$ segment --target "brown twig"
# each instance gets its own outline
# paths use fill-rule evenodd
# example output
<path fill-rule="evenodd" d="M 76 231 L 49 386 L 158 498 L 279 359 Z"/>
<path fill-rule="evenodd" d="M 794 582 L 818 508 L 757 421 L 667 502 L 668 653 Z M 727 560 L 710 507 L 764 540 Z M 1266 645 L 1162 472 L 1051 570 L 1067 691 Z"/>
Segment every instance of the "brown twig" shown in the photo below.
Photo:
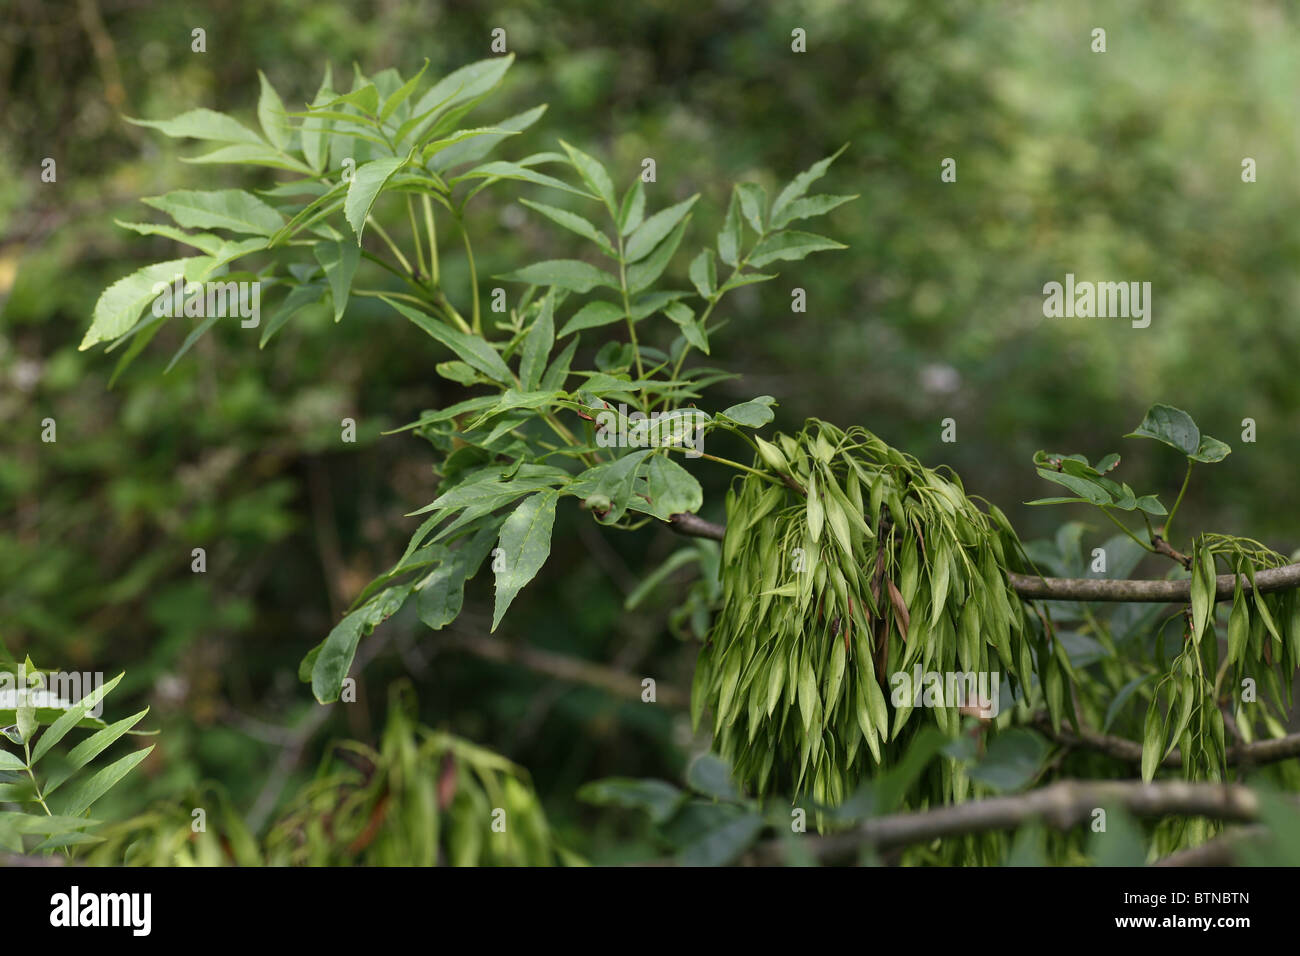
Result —
<path fill-rule="evenodd" d="M 517 664 L 535 672 L 561 680 L 596 687 L 618 696 L 640 699 L 643 691 L 640 677 L 599 664 L 523 645 L 508 643 L 502 640 L 459 633 L 448 640 L 446 646 L 463 650 L 486 659 Z M 656 681 L 656 702 L 678 709 L 689 708 L 689 696 L 674 687 Z"/>
<path fill-rule="evenodd" d="M 1174 853 L 1155 861 L 1152 865 L 1158 867 L 1220 867 L 1237 865 L 1241 845 L 1258 841 L 1267 836 L 1268 831 L 1263 826 L 1248 826 L 1233 829 L 1201 845 Z"/>
<path fill-rule="evenodd" d="M 981 832 L 1015 829 L 1036 819 L 1057 830 L 1067 830 L 1090 819 L 1095 809 L 1121 807 L 1137 817 L 1198 816 L 1233 822 L 1251 822 L 1257 818 L 1259 806 L 1256 795 L 1243 785 L 1163 781 L 1144 784 L 1136 781 L 1090 781 L 1066 780 L 1019 795 L 1003 796 L 920 811 L 898 813 L 875 818 L 850 831 L 805 839 L 802 849 L 823 863 L 853 862 L 866 847 L 881 850 Z M 785 857 L 786 837 L 759 846 L 755 852 L 758 862 L 780 862 Z"/>
<path fill-rule="evenodd" d="M 1047 600 L 1101 602 L 1185 603 L 1190 601 L 1190 579 L 1172 581 L 1077 578 L 1050 578 L 1007 572 L 1008 581 L 1019 596 L 1027 600 Z M 1232 598 L 1239 576 L 1244 592 L 1255 591 L 1266 593 L 1300 588 L 1300 563 L 1256 572 L 1254 585 L 1243 575 L 1218 575 L 1216 579 L 1216 600 L 1228 600 Z M 673 514 L 668 523 L 673 530 L 683 535 L 708 538 L 722 541 L 726 527 L 691 514 Z"/>
<path fill-rule="evenodd" d="M 1170 558 L 1178 563 L 1186 569 L 1191 570 L 1191 558 L 1173 548 L 1164 538 L 1159 535 L 1153 535 L 1152 540 L 1155 551 Z"/>
<path fill-rule="evenodd" d="M 1142 744 L 1120 737 L 1107 735 L 1082 727 L 1077 732 L 1068 730 L 1054 731 L 1046 715 L 1040 714 L 1034 719 L 1037 727 L 1057 742 L 1070 747 L 1094 750 L 1133 764 L 1140 764 L 1142 759 Z M 1300 732 L 1279 738 L 1228 747 L 1224 758 L 1229 765 L 1256 765 L 1284 760 L 1300 756 Z M 1182 767 L 1181 751 L 1176 748 L 1162 762 L 1161 766 L 1173 768 Z"/>

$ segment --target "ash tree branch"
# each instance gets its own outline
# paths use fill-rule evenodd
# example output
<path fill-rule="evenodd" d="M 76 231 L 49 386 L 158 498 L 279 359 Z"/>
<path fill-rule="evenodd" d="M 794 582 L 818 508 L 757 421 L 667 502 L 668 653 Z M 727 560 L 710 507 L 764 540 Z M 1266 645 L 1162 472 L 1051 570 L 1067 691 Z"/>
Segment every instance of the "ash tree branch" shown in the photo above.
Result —
<path fill-rule="evenodd" d="M 1254 826 L 1235 828 L 1199 846 L 1179 851 L 1155 861 L 1152 865 L 1158 867 L 1222 867 L 1238 865 L 1242 848 L 1268 839 L 1268 831 L 1264 826 Z"/>
<path fill-rule="evenodd" d="M 538 674 L 564 681 L 598 688 L 616 696 L 640 700 L 642 695 L 641 677 L 600 664 L 527 646 L 462 633 L 448 639 L 447 645 L 485 659 L 514 664 Z M 655 690 L 656 702 L 675 709 L 686 709 L 690 706 L 688 694 L 656 680 Z"/>
<path fill-rule="evenodd" d="M 1055 829 L 1066 830 L 1090 820 L 1095 809 L 1121 807 L 1137 817 L 1200 816 L 1231 822 L 1254 822 L 1259 811 L 1257 796 L 1244 785 L 1164 781 L 1144 784 L 1136 781 L 1091 781 L 1067 780 L 1019 795 L 997 797 L 928 810 L 893 814 L 872 819 L 851 831 L 819 837 L 807 837 L 803 848 L 823 863 L 854 862 L 865 847 L 879 851 L 974 833 L 1014 829 L 1037 820 Z M 761 862 L 780 862 L 784 857 L 788 837 L 763 844 L 754 851 Z"/>
<path fill-rule="evenodd" d="M 1047 600 L 1099 602 L 1187 603 L 1190 599 L 1191 579 L 1171 581 L 1076 578 L 1051 578 L 1007 572 L 1009 583 L 1020 597 L 1027 600 Z M 1300 588 L 1300 563 L 1256 572 L 1254 587 L 1246 576 L 1241 576 L 1241 584 L 1245 593 L 1256 589 L 1262 594 Z M 679 534 L 722 541 L 726 527 L 691 514 L 680 513 L 671 515 L 667 525 Z M 1237 581 L 1237 575 L 1225 574 L 1216 577 L 1216 600 L 1231 600 Z"/>
<path fill-rule="evenodd" d="M 1054 731 L 1047 715 L 1038 715 L 1035 721 L 1036 726 L 1054 740 L 1066 746 L 1097 751 L 1127 762 L 1140 765 L 1142 758 L 1142 744 L 1120 737 L 1107 735 L 1082 727 L 1077 733 L 1063 728 L 1060 732 Z M 1225 756 L 1228 765 L 1257 765 L 1275 762 L 1300 756 L 1300 732 L 1280 738 L 1235 745 L 1228 748 Z M 1180 749 L 1176 748 L 1163 761 L 1161 766 L 1175 768 L 1183 766 Z"/>

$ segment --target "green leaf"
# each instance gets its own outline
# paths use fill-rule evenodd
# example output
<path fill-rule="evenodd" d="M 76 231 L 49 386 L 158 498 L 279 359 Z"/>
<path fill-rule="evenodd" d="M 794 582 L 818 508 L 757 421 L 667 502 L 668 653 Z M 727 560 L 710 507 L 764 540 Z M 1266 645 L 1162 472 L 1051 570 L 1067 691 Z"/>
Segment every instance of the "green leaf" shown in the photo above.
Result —
<path fill-rule="evenodd" d="M 538 212 L 565 228 L 592 241 L 609 257 L 616 257 L 617 253 L 610 241 L 596 226 L 584 218 L 569 211 L 526 199 L 520 199 L 521 204 Z"/>
<path fill-rule="evenodd" d="M 731 768 L 727 762 L 713 753 L 703 753 L 688 766 L 686 774 L 686 783 L 697 792 L 721 801 L 735 801 L 741 799 L 741 794 L 733 781 Z"/>
<path fill-rule="evenodd" d="M 319 282 L 293 287 L 268 322 L 264 325 L 259 343 L 259 348 L 264 348 L 271 338 L 294 314 L 307 305 L 320 302 L 324 296 L 325 286 Z"/>
<path fill-rule="evenodd" d="M 1200 431 L 1190 416 L 1180 409 L 1165 404 L 1153 404 L 1148 410 L 1143 421 L 1134 432 L 1129 433 L 1124 437 L 1143 437 L 1155 439 L 1178 450 L 1188 457 L 1194 457 L 1200 449 Z"/>
<path fill-rule="evenodd" d="M 506 281 L 514 281 L 543 286 L 548 285 L 584 294 L 599 285 L 619 289 L 618 280 L 607 272 L 580 260 L 560 259 L 540 262 L 496 277 Z"/>
<path fill-rule="evenodd" d="M 845 249 L 846 245 L 814 234 L 792 230 L 784 230 L 764 237 L 757 245 L 748 259 L 748 264 L 754 268 L 760 268 L 768 263 L 778 260 L 801 260 L 809 254 L 817 251 Z"/>
<path fill-rule="evenodd" d="M 508 386 L 514 384 L 514 377 L 495 349 L 482 338 L 464 333 L 445 325 L 433 317 L 418 311 L 396 300 L 381 296 L 383 300 L 431 336 L 452 350 L 457 356 L 495 381 Z"/>
<path fill-rule="evenodd" d="M 1030 784 L 1037 776 L 1051 748 L 1039 734 L 1021 728 L 1012 728 L 1000 732 L 991 739 L 985 756 L 977 765 L 966 772 L 971 779 L 984 784 L 1001 793 L 1018 791 Z"/>
<path fill-rule="evenodd" d="M 112 284 L 102 292 L 93 310 L 91 325 L 79 346 L 79 350 L 85 350 L 102 341 L 114 341 L 127 333 L 134 327 L 142 312 L 160 293 L 154 289 L 161 284 L 172 283 L 179 275 L 186 281 L 195 281 L 211 261 L 209 257 L 199 256 L 157 263 L 142 268 Z"/>
<path fill-rule="evenodd" d="M 1193 570 L 1190 592 L 1193 631 L 1199 643 L 1201 636 L 1207 633 L 1206 628 L 1210 626 L 1215 605 L 1216 587 L 1216 568 L 1213 553 L 1208 547 L 1202 547 Z"/>
<path fill-rule="evenodd" d="M 1061 485 L 1067 488 L 1096 505 L 1109 505 L 1112 500 L 1108 491 L 1093 480 L 1061 472 L 1053 471 L 1038 467 L 1037 471 L 1040 477 Z"/>
<path fill-rule="evenodd" d="M 560 338 L 584 329 L 598 327 L 620 321 L 624 318 L 624 313 L 621 307 L 602 301 L 594 301 L 586 304 L 567 321 L 559 333 Z"/>
<path fill-rule="evenodd" d="M 345 205 L 345 215 L 357 238 L 357 244 L 360 244 L 365 225 L 365 221 L 376 198 L 390 177 L 407 163 L 407 159 L 394 157 L 374 160 L 357 168 L 349 188 Z"/>
<path fill-rule="evenodd" d="M 134 727 L 150 711 L 146 706 L 144 710 L 114 723 L 90 736 L 81 742 L 68 753 L 67 758 L 66 770 L 71 773 L 85 766 L 109 746 Z M 56 785 L 52 784 L 46 788 L 46 795 L 56 789 Z"/>
<path fill-rule="evenodd" d="M 366 115 L 351 117 L 354 122 L 366 122 L 373 126 L 373 119 L 379 107 L 379 91 L 373 83 L 364 81 L 358 74 L 354 82 L 354 87 L 349 93 L 338 96 L 324 106 L 331 108 L 342 105 L 354 106 Z"/>
<path fill-rule="evenodd" d="M 719 295 L 740 287 L 770 280 L 777 278 L 775 274 L 749 273 L 733 275 L 718 289 Z"/>
<path fill-rule="evenodd" d="M 632 452 L 620 458 L 593 466 L 574 478 L 566 489 L 567 493 L 583 498 L 604 498 L 610 501 L 607 513 L 603 519 L 604 523 L 612 523 L 622 517 L 634 492 L 635 477 L 640 465 L 654 450 L 646 449 Z"/>
<path fill-rule="evenodd" d="M 535 124 L 546 111 L 547 107 L 543 104 L 496 123 L 496 132 L 482 131 L 472 139 L 451 145 L 439 152 L 428 164 L 434 169 L 441 171 L 471 162 L 476 162 L 489 153 L 497 145 L 504 140 L 525 130 Z"/>
<path fill-rule="evenodd" d="M 330 287 L 334 308 L 334 318 L 336 322 L 340 321 L 347 306 L 354 275 L 360 259 L 359 245 L 343 240 L 331 242 L 327 241 L 316 244 L 313 249 L 316 259 L 322 266 Z"/>
<path fill-rule="evenodd" d="M 437 107 L 447 109 L 485 94 L 497 86 L 514 61 L 514 53 L 493 57 L 477 61 L 455 71 L 438 82 L 418 100 L 413 109 L 413 115 L 419 116 Z"/>
<path fill-rule="evenodd" d="M 789 203 L 780 214 L 771 216 L 769 226 L 775 229 L 782 228 L 792 221 L 809 218 L 822 215 L 845 203 L 858 198 L 858 195 L 832 195 L 827 194 L 797 199 Z"/>
<path fill-rule="evenodd" d="M 562 469 L 538 465 L 524 465 L 513 479 L 502 480 L 500 465 L 484 467 L 471 473 L 428 505 L 407 516 L 414 516 L 432 511 L 484 507 L 488 510 L 505 505 L 526 494 L 570 480 L 570 474 Z"/>
<path fill-rule="evenodd" d="M 739 252 L 741 237 L 741 221 L 739 207 L 738 193 L 734 188 L 722 229 L 718 233 L 716 241 L 719 257 L 724 263 L 733 267 L 737 267 L 739 260 Z"/>
<path fill-rule="evenodd" d="M 314 199 L 297 213 L 270 238 L 271 246 L 277 246 L 304 229 L 315 225 L 322 219 L 333 214 L 343 207 L 350 184 L 341 180 L 326 192 Z M 331 229 L 330 236 L 335 235 Z"/>
<path fill-rule="evenodd" d="M 200 108 L 188 111 L 168 120 L 145 120 L 126 117 L 127 121 L 135 125 L 156 128 L 171 138 L 189 138 L 211 141 L 263 145 L 261 137 L 231 117 L 209 109 Z"/>
<path fill-rule="evenodd" d="M 612 806 L 644 811 L 655 825 L 666 823 L 686 800 L 686 794 L 664 781 L 621 778 L 607 778 L 588 783 L 577 791 L 577 798 L 583 802 L 599 806 Z"/>
<path fill-rule="evenodd" d="M 97 821 L 65 815 L 55 815 L 51 816 L 6 812 L 0 812 L 0 833 L 5 825 L 12 821 L 18 832 L 28 834 L 54 834 L 63 833 L 96 824 Z"/>
<path fill-rule="evenodd" d="M 655 282 L 667 267 L 683 238 L 690 217 L 680 222 L 668 237 L 661 242 L 650 256 L 626 269 L 627 289 L 634 294 L 645 289 Z"/>
<path fill-rule="evenodd" d="M 683 850 L 678 858 L 682 865 L 689 866 L 719 867 L 731 863 L 752 845 L 764 826 L 763 817 L 758 813 L 746 812 L 708 830 Z"/>
<path fill-rule="evenodd" d="M 1227 654 L 1226 663 L 1230 665 L 1236 661 L 1240 661 L 1245 650 L 1250 628 L 1249 615 L 1243 593 L 1240 576 L 1238 575 L 1228 624 L 1227 641 Z"/>
<path fill-rule="evenodd" d="M 258 73 L 261 89 L 257 110 L 258 119 L 267 140 L 278 150 L 284 150 L 289 142 L 291 133 L 282 100 L 263 72 L 259 69 Z"/>
<path fill-rule="evenodd" d="M 312 168 L 292 157 L 264 144 L 233 144 L 196 157 L 181 157 L 182 162 L 197 164 L 233 164 L 256 165 L 293 171 L 305 175 L 314 175 Z"/>
<path fill-rule="evenodd" d="M 711 298 L 717 289 L 717 280 L 715 256 L 712 249 L 703 249 L 692 262 L 689 268 L 689 275 L 700 296 L 706 300 Z"/>
<path fill-rule="evenodd" d="M 524 341 L 520 365 L 520 378 L 521 388 L 526 391 L 536 389 L 539 384 L 555 340 L 553 316 L 554 294 L 549 292 L 544 298 L 538 315 Z"/>
<path fill-rule="evenodd" d="M 709 345 L 706 331 L 700 323 L 696 321 L 693 310 L 681 302 L 673 301 L 663 311 L 681 330 L 688 344 L 709 355 Z"/>
<path fill-rule="evenodd" d="M 537 574 L 549 555 L 558 493 L 554 491 L 544 491 L 526 498 L 502 525 L 499 542 L 505 566 L 496 576 L 495 605 L 491 631 L 495 631 L 506 611 L 520 590 Z"/>
<path fill-rule="evenodd" d="M 634 509 L 652 515 L 666 521 L 674 513 L 696 513 L 703 506 L 703 491 L 698 481 L 676 460 L 661 454 L 650 457 L 644 465 L 646 502 L 633 497 Z"/>
<path fill-rule="evenodd" d="M 774 222 L 782 215 L 790 204 L 804 195 L 813 182 L 825 175 L 830 166 L 847 148 L 847 143 L 833 154 L 815 163 L 807 170 L 797 175 L 781 192 L 773 203 L 770 214 Z"/>
<path fill-rule="evenodd" d="M 732 406 L 720 413 L 719 417 L 750 428 L 759 428 L 771 422 L 775 416 L 771 409 L 776 403 L 775 399 L 771 396 L 764 395 L 743 403 Z"/>
<path fill-rule="evenodd" d="M 700 194 L 695 194 L 686 200 L 665 209 L 646 219 L 629 237 L 624 250 L 624 261 L 628 264 L 637 262 L 649 255 L 655 248 L 687 216 Z"/>
<path fill-rule="evenodd" d="M 617 216 L 618 212 L 613 184 L 603 165 L 593 157 L 562 140 L 561 145 L 568 155 L 572 164 L 577 170 L 583 180 L 604 203 L 612 216 Z"/>
<path fill-rule="evenodd" d="M 78 786 L 70 796 L 64 812 L 64 816 L 75 817 L 80 816 L 150 754 L 155 747 L 151 746 L 121 758 L 94 774 Z"/>
<path fill-rule="evenodd" d="M 1101 474 L 1106 474 L 1115 468 L 1121 460 L 1118 454 L 1112 453 L 1103 457 L 1097 464 L 1095 470 Z"/>
<path fill-rule="evenodd" d="M 210 256 L 219 250 L 226 244 L 227 240 L 213 233 L 188 233 L 178 227 L 166 224 L 127 222 L 114 219 L 115 224 L 143 235 L 161 235 L 179 242 L 196 248 Z"/>
<path fill-rule="evenodd" d="M 1231 453 L 1231 448 L 1225 443 L 1206 435 L 1201 435 L 1196 453 L 1188 456 L 1193 460 L 1205 463 L 1212 463 L 1221 461 Z"/>
<path fill-rule="evenodd" d="M 496 179 L 507 179 L 523 181 L 558 189 L 588 198 L 597 198 L 584 191 L 571 186 L 563 181 L 517 163 L 502 161 L 493 161 L 473 168 L 463 173 L 451 181 L 451 186 L 473 178 Z"/>
<path fill-rule="evenodd" d="M 419 71 L 396 90 L 386 99 L 378 116 L 378 121 L 382 124 L 412 95 L 428 66 L 430 61 L 426 58 L 423 65 Z"/>
<path fill-rule="evenodd" d="M 412 589 L 408 584 L 387 589 L 358 609 L 349 613 L 335 625 L 320 646 L 309 655 L 311 667 L 310 674 L 313 694 L 321 704 L 336 701 L 339 697 L 343 682 L 352 664 L 360 639 L 401 608 Z"/>
<path fill-rule="evenodd" d="M 164 369 L 164 374 L 170 371 L 175 365 L 203 335 L 208 332 L 218 319 L 219 315 L 210 315 L 205 318 L 194 328 L 190 332 Z"/>
<path fill-rule="evenodd" d="M 645 206 L 645 195 L 643 182 L 639 176 L 626 193 L 620 207 L 617 223 L 620 235 L 625 237 L 631 234 L 643 221 Z"/>
<path fill-rule="evenodd" d="M 1155 495 L 1146 495 L 1137 499 L 1135 503 L 1137 508 L 1149 514 L 1159 516 L 1166 515 L 1167 511 Z"/>
<path fill-rule="evenodd" d="M 481 127 L 477 128 L 459 130 L 448 136 L 433 140 L 423 147 L 421 151 L 421 161 L 430 165 L 432 160 L 440 158 L 445 151 L 481 136 L 496 135 L 514 135 L 497 127 Z"/>
<path fill-rule="evenodd" d="M 180 225 L 187 228 L 217 228 L 248 235 L 271 236 L 284 225 L 284 219 L 276 210 L 252 194 L 238 188 L 212 191 L 176 190 L 162 196 L 143 198 L 143 202 L 169 215 Z"/>
<path fill-rule="evenodd" d="M 543 391 L 563 391 L 570 372 L 571 364 L 579 342 L 579 338 L 574 338 L 554 360 L 547 369 L 540 384 Z"/>
<path fill-rule="evenodd" d="M 1189 723 L 1197 701 L 1197 697 L 1192 682 L 1196 678 L 1187 678 L 1174 685 L 1178 688 L 1177 693 L 1181 701 L 1178 721 L 1165 749 L 1161 759 L 1169 756 L 1181 738 Z"/>
<path fill-rule="evenodd" d="M 825 517 L 825 508 L 816 488 L 816 474 L 814 473 L 809 479 L 807 490 L 806 509 L 806 522 L 811 541 L 815 544 L 820 543 Z"/>
<path fill-rule="evenodd" d="M 26 771 L 26 765 L 21 759 L 5 750 L 0 750 L 0 771 Z"/>
<path fill-rule="evenodd" d="M 327 134 L 330 128 L 329 120 L 310 117 L 302 122 L 301 137 L 304 156 L 313 170 L 318 171 L 323 170 L 328 161 Z M 334 97 L 332 86 L 332 67 L 327 63 L 324 77 L 316 95 L 312 102 L 311 107 L 321 106 Z"/>
<path fill-rule="evenodd" d="M 1153 696 L 1145 718 L 1141 770 L 1143 782 L 1150 782 L 1162 759 L 1163 725 L 1159 711 L 1158 696 Z"/>
<path fill-rule="evenodd" d="M 218 150 L 204 153 L 200 156 L 181 156 L 182 163 L 210 164 L 217 163 L 260 166 L 267 166 L 271 169 L 288 169 L 306 176 L 312 176 L 313 172 L 311 167 L 264 144 L 253 146 L 249 143 L 235 143 L 234 146 L 223 146 Z"/>
<path fill-rule="evenodd" d="M 424 624 L 434 630 L 439 630 L 458 618 L 463 605 L 464 589 L 467 579 L 475 574 L 495 542 L 502 519 L 489 517 L 469 541 L 451 553 L 439 566 L 416 585 L 418 615 Z"/>
<path fill-rule="evenodd" d="M 753 183 L 741 183 L 736 188 L 742 214 L 756 234 L 761 236 L 765 231 L 764 220 L 767 204 L 766 193 L 761 185 Z"/>
<path fill-rule="evenodd" d="M 488 381 L 481 374 L 466 363 L 459 361 L 448 361 L 435 364 L 435 371 L 442 377 L 463 385 L 470 385 Z"/>

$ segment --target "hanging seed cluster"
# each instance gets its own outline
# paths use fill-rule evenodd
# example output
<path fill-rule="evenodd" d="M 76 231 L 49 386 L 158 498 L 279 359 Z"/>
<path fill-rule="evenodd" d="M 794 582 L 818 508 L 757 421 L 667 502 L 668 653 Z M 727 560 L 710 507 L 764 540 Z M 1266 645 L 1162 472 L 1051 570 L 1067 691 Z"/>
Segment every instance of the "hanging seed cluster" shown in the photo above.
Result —
<path fill-rule="evenodd" d="M 743 476 L 729 491 L 722 566 L 723 605 L 697 667 L 692 696 L 693 718 L 698 722 L 706 708 L 713 714 L 715 748 L 733 763 L 738 777 L 759 792 L 807 793 L 827 805 L 841 801 L 880 765 L 889 763 L 917 727 L 928 720 L 953 735 L 962 723 L 961 701 L 949 694 L 916 696 L 916 673 L 984 675 L 985 686 L 1008 677 L 1018 687 L 1031 675 L 1032 660 L 1023 605 L 1006 583 L 1007 558 L 1017 544 L 1006 518 L 992 505 L 986 515 L 966 494 L 956 474 L 940 475 L 861 428 L 846 430 L 812 419 L 798 436 L 778 435 L 773 443 L 757 439 L 756 473 Z M 940 795 L 961 800 L 966 790 L 964 778 L 945 761 Z"/>
<path fill-rule="evenodd" d="M 1263 731 L 1273 738 L 1286 735 L 1284 720 L 1292 705 L 1292 682 L 1300 662 L 1300 599 L 1294 590 L 1263 595 L 1254 589 L 1256 571 L 1283 566 L 1287 559 L 1252 539 L 1206 533 L 1195 540 L 1191 557 L 1191 597 L 1182 649 L 1156 686 L 1145 718 L 1142 776 L 1149 781 L 1163 759 L 1179 746 L 1185 778 L 1223 780 L 1226 765 L 1225 722 L 1220 704 L 1231 710 L 1240 737 L 1249 744 Z M 1219 570 L 1237 577 L 1227 622 L 1225 646 L 1221 648 L 1215 625 L 1216 581 Z"/>

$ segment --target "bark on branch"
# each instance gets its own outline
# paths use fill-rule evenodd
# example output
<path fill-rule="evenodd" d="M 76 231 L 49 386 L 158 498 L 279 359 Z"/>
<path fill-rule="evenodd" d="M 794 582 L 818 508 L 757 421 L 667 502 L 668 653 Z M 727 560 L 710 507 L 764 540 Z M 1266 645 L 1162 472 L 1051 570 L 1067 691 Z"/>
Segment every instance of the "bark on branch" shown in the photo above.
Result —
<path fill-rule="evenodd" d="M 1191 579 L 1170 581 L 1075 578 L 1047 578 L 1008 572 L 1008 580 L 1018 595 L 1027 600 L 1047 600 L 1101 602 L 1189 603 Z M 1300 563 L 1256 572 L 1254 588 L 1263 593 L 1300 588 Z M 705 520 L 694 514 L 679 513 L 671 516 L 668 525 L 679 534 L 722 541 L 726 526 Z M 1216 600 L 1228 600 L 1233 597 L 1237 576 L 1229 574 L 1216 576 Z M 1249 593 L 1253 588 L 1246 576 L 1241 576 L 1242 589 Z"/>
<path fill-rule="evenodd" d="M 879 851 L 973 833 L 1015 829 L 1036 819 L 1055 829 L 1065 830 L 1090 820 L 1095 809 L 1121 807 L 1140 818 L 1157 818 L 1171 815 L 1200 816 L 1231 822 L 1252 822 L 1258 817 L 1258 798 L 1244 785 L 1164 781 L 1145 784 L 1134 781 L 1062 781 L 1027 793 L 993 798 L 923 811 L 898 813 L 875 818 L 848 832 L 809 838 L 803 848 L 821 862 L 853 862 L 865 846 Z M 761 862 L 778 862 L 784 858 L 785 838 L 759 846 L 756 852 Z"/>
<path fill-rule="evenodd" d="M 511 644 L 501 640 L 458 634 L 448 640 L 448 646 L 465 651 L 485 659 L 516 664 L 536 673 L 568 682 L 595 687 L 617 696 L 639 700 L 643 692 L 641 677 L 596 663 L 523 645 Z M 686 709 L 690 706 L 688 694 L 656 680 L 656 702 L 677 709 Z"/>
<path fill-rule="evenodd" d="M 1063 727 L 1060 732 L 1054 731 L 1047 715 L 1039 715 L 1035 722 L 1036 726 L 1054 740 L 1066 746 L 1093 750 L 1140 766 L 1142 758 L 1142 745 L 1128 739 L 1099 733 L 1082 726 L 1078 732 Z M 1235 745 L 1228 747 L 1225 756 L 1228 765 L 1260 765 L 1300 756 L 1300 732 L 1280 738 Z M 1170 768 L 1182 767 L 1182 755 L 1176 747 L 1163 761 L 1161 765 Z"/>

